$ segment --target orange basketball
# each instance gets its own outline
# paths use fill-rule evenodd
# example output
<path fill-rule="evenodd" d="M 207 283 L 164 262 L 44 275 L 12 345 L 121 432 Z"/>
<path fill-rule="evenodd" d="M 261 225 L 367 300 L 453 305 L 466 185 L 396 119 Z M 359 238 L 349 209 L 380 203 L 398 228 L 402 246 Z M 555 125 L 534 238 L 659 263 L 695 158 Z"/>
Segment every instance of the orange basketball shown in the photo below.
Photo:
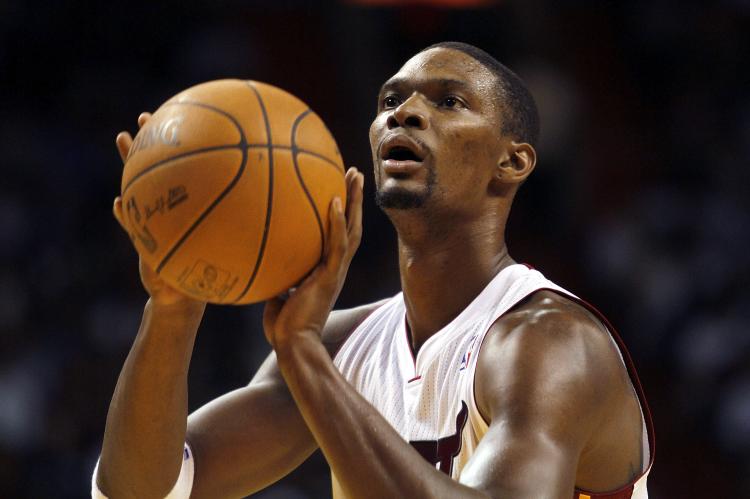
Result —
<path fill-rule="evenodd" d="M 328 224 L 328 207 L 336 195 L 345 201 L 344 167 L 337 145 L 321 119 L 296 97 L 274 86 L 254 81 L 220 80 L 194 86 L 166 101 L 136 135 L 125 163 L 121 187 L 125 225 L 141 258 L 171 286 L 197 299 L 221 304 L 243 304 L 265 300 L 281 293 L 298 283 L 320 260 Z"/>

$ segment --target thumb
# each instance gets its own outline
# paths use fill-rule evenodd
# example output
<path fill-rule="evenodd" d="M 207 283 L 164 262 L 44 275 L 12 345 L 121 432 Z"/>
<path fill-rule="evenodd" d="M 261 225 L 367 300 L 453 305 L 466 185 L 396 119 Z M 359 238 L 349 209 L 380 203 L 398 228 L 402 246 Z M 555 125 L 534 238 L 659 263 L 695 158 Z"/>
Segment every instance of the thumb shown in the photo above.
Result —
<path fill-rule="evenodd" d="M 117 196 L 114 201 L 113 206 L 113 214 L 115 218 L 123 229 L 127 232 L 129 232 L 124 222 L 124 218 L 122 206 L 122 200 L 120 196 Z"/>

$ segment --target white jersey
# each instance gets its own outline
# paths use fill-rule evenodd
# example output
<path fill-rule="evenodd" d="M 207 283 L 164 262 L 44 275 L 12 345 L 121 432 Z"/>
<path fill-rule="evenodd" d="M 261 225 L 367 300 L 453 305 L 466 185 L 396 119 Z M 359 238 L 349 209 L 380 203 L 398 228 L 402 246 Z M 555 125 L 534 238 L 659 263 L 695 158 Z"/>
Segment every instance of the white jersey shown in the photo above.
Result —
<path fill-rule="evenodd" d="M 487 332 L 496 320 L 525 298 L 537 291 L 544 289 L 555 291 L 595 311 L 572 294 L 548 280 L 539 272 L 524 265 L 517 264 L 504 268 L 457 317 L 427 340 L 414 358 L 406 325 L 405 306 L 402 292 L 396 295 L 374 311 L 353 331 L 335 356 L 334 363 L 348 382 L 381 413 L 406 442 L 410 442 L 423 457 L 456 481 L 489 427 L 478 410 L 474 394 L 474 380 L 479 349 Z M 646 498 L 646 475 L 651 463 L 650 431 L 644 431 L 644 474 L 628 487 L 629 493 L 624 488 L 606 498 Z M 333 489 L 334 499 L 345 499 L 334 475 Z M 574 497 L 583 499 L 596 498 L 598 494 L 577 490 Z M 633 383 L 644 405 L 639 383 L 634 378 Z"/>

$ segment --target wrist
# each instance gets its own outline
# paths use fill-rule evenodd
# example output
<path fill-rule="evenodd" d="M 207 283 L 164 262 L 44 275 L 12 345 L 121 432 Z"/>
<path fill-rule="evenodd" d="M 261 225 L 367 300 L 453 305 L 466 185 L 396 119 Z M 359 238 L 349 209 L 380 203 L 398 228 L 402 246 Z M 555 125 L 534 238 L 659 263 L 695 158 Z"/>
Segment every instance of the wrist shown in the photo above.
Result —
<path fill-rule="evenodd" d="M 155 304 L 164 306 L 185 307 L 196 307 L 200 305 L 205 306 L 206 302 L 200 301 L 192 298 L 186 295 L 172 290 L 153 292 L 147 288 L 147 291 L 149 295 L 149 301 Z"/>
<path fill-rule="evenodd" d="M 184 300 L 168 303 L 161 302 L 153 298 L 149 298 L 145 306 L 144 315 L 148 316 L 152 319 L 162 319 L 167 320 L 176 324 L 189 323 L 196 323 L 201 321 L 207 303 L 191 300 Z"/>
<path fill-rule="evenodd" d="M 321 340 L 320 333 L 314 331 L 303 330 L 290 334 L 279 335 L 273 345 L 277 357 L 277 361 L 280 367 L 286 365 L 298 363 L 301 359 L 309 357 L 317 352 L 321 352 L 325 353 L 327 358 L 327 351 Z"/>

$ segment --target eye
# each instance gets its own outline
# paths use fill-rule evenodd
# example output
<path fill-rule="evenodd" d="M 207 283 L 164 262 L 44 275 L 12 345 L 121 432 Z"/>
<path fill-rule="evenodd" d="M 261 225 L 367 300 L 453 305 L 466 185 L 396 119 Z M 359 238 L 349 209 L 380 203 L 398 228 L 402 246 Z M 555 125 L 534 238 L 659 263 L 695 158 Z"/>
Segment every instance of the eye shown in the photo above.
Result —
<path fill-rule="evenodd" d="M 454 108 L 465 107 L 460 99 L 454 96 L 445 96 L 439 103 L 439 107 Z"/>
<path fill-rule="evenodd" d="M 388 95 L 383 98 L 382 104 L 383 108 L 387 109 L 394 108 L 400 105 L 401 101 L 399 97 L 395 95 Z"/>

